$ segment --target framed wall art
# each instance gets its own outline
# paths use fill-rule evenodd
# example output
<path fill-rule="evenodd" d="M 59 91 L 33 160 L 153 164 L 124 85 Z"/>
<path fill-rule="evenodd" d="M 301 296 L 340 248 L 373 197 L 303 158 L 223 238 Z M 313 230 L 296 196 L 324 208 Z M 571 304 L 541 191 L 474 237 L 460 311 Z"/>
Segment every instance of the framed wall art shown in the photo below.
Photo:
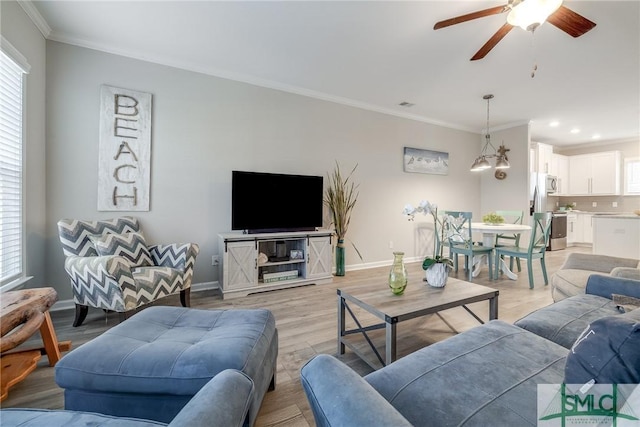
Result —
<path fill-rule="evenodd" d="M 103 85 L 100 94 L 100 124 L 98 178 L 98 211 L 149 211 L 150 168 L 151 164 L 151 94 Z"/>
<path fill-rule="evenodd" d="M 415 173 L 435 174 L 442 175 L 448 175 L 449 153 L 430 150 L 407 147 L 404 147 L 403 166 L 404 172 Z"/>

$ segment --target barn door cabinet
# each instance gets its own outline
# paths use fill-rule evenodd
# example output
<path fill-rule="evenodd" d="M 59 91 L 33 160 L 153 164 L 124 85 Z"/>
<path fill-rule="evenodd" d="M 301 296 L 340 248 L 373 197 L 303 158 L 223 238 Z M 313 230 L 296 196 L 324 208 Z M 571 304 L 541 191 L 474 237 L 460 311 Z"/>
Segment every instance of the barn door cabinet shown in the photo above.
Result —
<path fill-rule="evenodd" d="M 328 231 L 309 231 L 307 232 L 273 233 L 245 234 L 229 233 L 219 235 L 219 251 L 222 259 L 220 277 L 220 288 L 224 299 L 245 296 L 252 293 L 310 284 L 328 283 L 332 281 L 332 233 Z"/>

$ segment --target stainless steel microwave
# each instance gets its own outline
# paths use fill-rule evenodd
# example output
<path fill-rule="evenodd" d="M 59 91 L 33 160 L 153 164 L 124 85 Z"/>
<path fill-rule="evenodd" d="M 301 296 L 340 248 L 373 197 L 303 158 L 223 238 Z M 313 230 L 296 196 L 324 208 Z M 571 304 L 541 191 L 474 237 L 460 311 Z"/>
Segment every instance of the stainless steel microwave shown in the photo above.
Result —
<path fill-rule="evenodd" d="M 558 180 L 557 176 L 547 175 L 546 180 L 546 193 L 548 194 L 552 194 L 557 192 L 558 190 Z"/>

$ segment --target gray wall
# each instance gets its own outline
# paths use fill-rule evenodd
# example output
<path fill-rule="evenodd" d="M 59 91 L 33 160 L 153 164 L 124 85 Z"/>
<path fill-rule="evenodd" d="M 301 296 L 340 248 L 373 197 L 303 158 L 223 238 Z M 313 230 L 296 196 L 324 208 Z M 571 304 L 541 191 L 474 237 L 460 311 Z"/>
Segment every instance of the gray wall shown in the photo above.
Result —
<path fill-rule="evenodd" d="M 118 213 L 98 212 L 96 207 L 99 101 L 100 84 L 153 93 L 151 211 L 137 214 L 149 243 L 192 241 L 200 244 L 201 252 L 196 263 L 194 283 L 217 282 L 217 272 L 211 265 L 211 256 L 217 253 L 217 234 L 230 231 L 231 170 L 240 170 L 327 175 L 337 159 L 345 170 L 359 164 L 354 178 L 360 183 L 360 194 L 347 238 L 358 246 L 364 257 L 363 264 L 350 246 L 347 250 L 347 269 L 390 264 L 393 250 L 404 250 L 410 260 L 428 250 L 418 240 L 419 221 L 410 223 L 400 214 L 405 203 L 427 199 L 444 207 L 453 206 L 480 212 L 480 184 L 477 176 L 468 171 L 480 148 L 478 135 L 214 77 L 55 42 L 47 41 L 47 183 L 47 277 L 63 299 L 72 298 L 63 267 L 63 257 L 57 237 L 56 222 L 60 217 L 94 219 L 112 217 Z M 450 172 L 448 176 L 404 173 L 402 169 L 403 146 L 450 152 Z M 295 215 L 295 193 L 290 211 Z"/>
<path fill-rule="evenodd" d="M 24 215 L 26 228 L 25 239 L 25 270 L 27 275 L 35 277 L 27 284 L 30 288 L 49 284 L 48 278 L 45 274 L 45 247 L 44 242 L 47 231 L 46 224 L 45 161 L 46 157 L 45 140 L 45 57 L 46 45 L 44 37 L 16 1 L 0 1 L 0 27 L 2 35 L 24 56 L 31 67 L 30 74 L 26 75 L 24 115 L 25 119 L 24 148 Z"/>

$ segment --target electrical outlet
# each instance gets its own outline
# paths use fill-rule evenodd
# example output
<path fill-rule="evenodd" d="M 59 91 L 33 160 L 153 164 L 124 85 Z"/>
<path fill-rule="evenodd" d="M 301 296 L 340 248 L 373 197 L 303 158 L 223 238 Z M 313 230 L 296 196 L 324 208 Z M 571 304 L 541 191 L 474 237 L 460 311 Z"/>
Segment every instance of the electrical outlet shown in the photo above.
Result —
<path fill-rule="evenodd" d="M 393 241 L 389 241 L 389 249 L 393 249 Z"/>
<path fill-rule="evenodd" d="M 612 207 L 616 208 L 618 207 L 618 203 L 614 201 L 613 203 L 612 201 Z"/>
<path fill-rule="evenodd" d="M 219 256 L 217 255 L 213 255 L 212 258 L 212 266 L 218 266 L 219 264 Z"/>
<path fill-rule="evenodd" d="M 597 202 L 592 202 L 592 207 L 597 207 Z"/>

